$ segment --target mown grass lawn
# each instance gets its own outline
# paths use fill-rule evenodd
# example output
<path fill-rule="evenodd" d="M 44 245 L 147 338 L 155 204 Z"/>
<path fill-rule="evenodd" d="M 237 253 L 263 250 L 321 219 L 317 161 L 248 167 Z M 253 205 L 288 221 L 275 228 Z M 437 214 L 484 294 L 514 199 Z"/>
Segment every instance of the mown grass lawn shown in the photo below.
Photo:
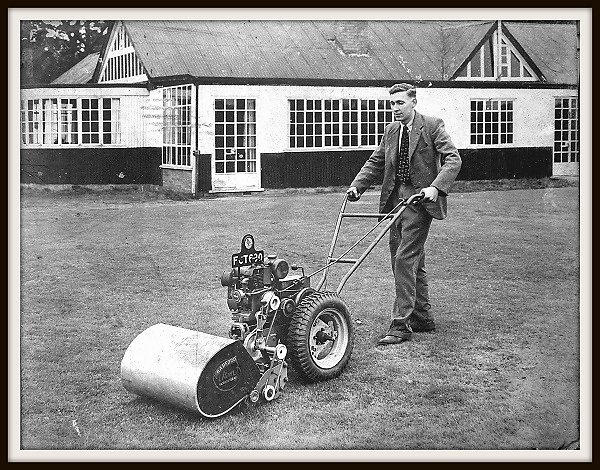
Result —
<path fill-rule="evenodd" d="M 99 195 L 22 193 L 21 205 L 21 449 L 555 449 L 579 438 L 579 249 L 578 188 L 570 187 L 527 190 L 470 192 L 451 194 L 448 220 L 434 221 L 426 249 L 432 299 L 438 327 L 435 333 L 416 334 L 411 342 L 383 349 L 374 345 L 388 325 L 393 288 L 386 237 L 341 292 L 356 321 L 356 343 L 349 366 L 338 380 L 306 385 L 292 372 L 284 394 L 274 402 L 210 421 L 128 393 L 120 383 L 119 368 L 123 353 L 133 338 L 147 327 L 162 322 L 226 337 L 230 318 L 219 278 L 245 233 L 253 233 L 258 248 L 303 265 L 308 274 L 323 265 L 342 198 L 342 192 L 257 195 L 181 201 L 136 201 Z M 370 222 L 345 222 L 340 242 L 346 242 L 366 228 Z M 353 207 L 358 211 L 375 211 L 378 195 L 374 190 Z"/>

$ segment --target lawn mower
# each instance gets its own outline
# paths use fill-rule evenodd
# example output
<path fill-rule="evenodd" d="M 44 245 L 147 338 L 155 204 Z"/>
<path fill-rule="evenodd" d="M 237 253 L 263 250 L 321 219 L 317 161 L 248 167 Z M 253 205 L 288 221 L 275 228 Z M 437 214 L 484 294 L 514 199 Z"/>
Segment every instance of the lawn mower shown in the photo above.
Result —
<path fill-rule="evenodd" d="M 254 237 L 250 234 L 243 235 L 240 251 L 232 255 L 230 268 L 221 274 L 221 285 L 227 288 L 227 304 L 232 317 L 227 339 L 196 331 L 160 323 L 150 327 L 138 335 L 127 348 L 121 363 L 121 381 L 128 391 L 196 412 L 207 418 L 222 416 L 240 405 L 271 401 L 279 396 L 288 381 L 288 359 L 301 379 L 310 382 L 329 380 L 340 375 L 350 360 L 354 339 L 354 327 L 350 312 L 340 293 L 349 278 L 408 206 L 422 200 L 422 193 L 401 201 L 387 214 L 346 212 L 348 196 L 343 198 L 325 266 L 308 275 L 303 267 L 256 249 Z M 333 256 L 343 218 L 378 218 L 377 224 L 339 256 Z M 330 266 L 344 263 L 353 265 L 343 277 L 335 291 L 324 291 Z M 357 259 L 344 257 L 383 223 L 383 229 Z M 321 272 L 321 278 L 315 288 L 311 287 L 311 278 Z"/>

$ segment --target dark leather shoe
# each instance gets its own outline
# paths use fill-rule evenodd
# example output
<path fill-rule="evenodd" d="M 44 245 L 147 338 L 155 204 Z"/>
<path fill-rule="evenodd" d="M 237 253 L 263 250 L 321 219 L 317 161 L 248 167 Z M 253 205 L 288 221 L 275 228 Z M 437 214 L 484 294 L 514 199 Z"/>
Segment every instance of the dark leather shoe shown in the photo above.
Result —
<path fill-rule="evenodd" d="M 412 336 L 412 332 L 409 325 L 407 329 L 407 327 L 403 325 L 400 328 L 393 323 L 386 335 L 378 341 L 378 345 L 400 344 L 401 343 L 410 340 Z"/>
<path fill-rule="evenodd" d="M 377 344 L 380 345 L 384 345 L 399 344 L 403 342 L 411 340 L 411 336 L 410 332 L 406 332 L 407 334 L 400 336 L 391 335 L 389 334 L 380 339 Z"/>
<path fill-rule="evenodd" d="M 434 320 L 423 320 L 411 319 L 410 322 L 411 327 L 414 332 L 427 332 L 434 331 L 436 327 Z"/>

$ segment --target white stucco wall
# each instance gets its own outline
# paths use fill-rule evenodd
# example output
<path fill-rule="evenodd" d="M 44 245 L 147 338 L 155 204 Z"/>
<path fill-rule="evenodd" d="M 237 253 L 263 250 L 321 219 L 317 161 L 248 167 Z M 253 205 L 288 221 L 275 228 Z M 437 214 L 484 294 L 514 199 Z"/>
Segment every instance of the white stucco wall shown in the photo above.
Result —
<path fill-rule="evenodd" d="M 422 113 L 441 117 L 445 122 L 446 128 L 458 149 L 487 147 L 470 145 L 470 103 L 472 99 L 513 99 L 514 119 L 513 143 L 504 145 L 510 147 L 552 147 L 554 136 L 554 97 L 577 96 L 577 91 L 569 89 L 467 88 L 448 88 L 418 88 L 418 101 L 417 110 Z M 204 154 L 214 155 L 214 99 L 243 98 L 256 100 L 257 134 L 256 142 L 259 165 L 261 153 L 298 152 L 323 149 L 290 149 L 289 144 L 289 99 L 389 99 L 388 87 L 326 87 L 239 85 L 199 85 L 198 90 L 198 150 Z M 34 88 L 21 90 L 21 99 L 91 97 L 89 98 L 120 97 L 121 127 L 122 139 L 120 144 L 112 144 L 105 147 L 162 147 L 162 88 L 149 91 L 145 88 L 127 87 L 104 88 L 92 87 L 72 88 Z M 223 181 L 217 179 L 213 169 L 213 187 L 227 188 L 260 187 L 260 172 L 253 177 L 245 174 L 222 177 Z M 326 148 L 327 152 L 348 151 L 347 148 Z M 374 146 L 350 148 L 373 150 Z"/>
<path fill-rule="evenodd" d="M 257 149 L 263 153 L 277 153 L 285 150 L 300 151 L 305 149 L 289 149 L 289 110 L 288 99 L 341 99 L 345 98 L 372 99 L 388 99 L 387 88 L 337 87 L 272 86 L 257 86 L 251 85 L 227 86 L 214 86 L 201 86 L 199 90 L 199 145 L 202 153 L 212 153 L 212 144 L 214 140 L 214 114 L 213 107 L 215 98 L 256 98 L 257 134 Z"/>
<path fill-rule="evenodd" d="M 470 145 L 470 100 L 475 99 L 502 99 L 513 100 L 514 118 L 514 126 L 513 143 L 506 146 L 513 147 L 553 147 L 554 134 L 554 98 L 558 96 L 577 96 L 576 90 L 564 89 L 504 89 L 500 88 L 480 89 L 434 89 L 430 88 L 418 90 L 418 104 L 417 109 L 424 114 L 436 115 L 444 120 L 448 131 L 458 148 L 484 148 L 489 146 Z"/>
<path fill-rule="evenodd" d="M 577 91 L 568 89 L 458 88 L 418 88 L 418 101 L 417 110 L 422 113 L 437 116 L 444 120 L 448 131 L 457 147 L 462 148 L 478 147 L 470 144 L 470 99 L 514 99 L 514 136 L 513 147 L 551 147 L 553 143 L 554 119 L 554 98 L 558 96 L 577 96 Z M 324 87 L 233 85 L 200 85 L 198 98 L 199 152 L 212 154 L 214 150 L 214 99 L 219 98 L 254 98 L 256 102 L 257 130 L 257 148 L 260 153 L 275 153 L 285 151 L 302 151 L 289 148 L 288 133 L 289 114 L 288 99 L 353 99 L 389 99 L 388 89 L 371 87 Z M 162 143 L 162 88 L 149 91 L 143 88 L 37 88 L 21 90 L 21 99 L 85 97 L 121 97 L 122 147 L 160 147 Z"/>
<path fill-rule="evenodd" d="M 443 88 L 419 88 L 417 92 L 418 103 L 417 110 L 422 113 L 437 116 L 444 120 L 448 131 L 457 147 L 462 148 L 478 148 L 470 143 L 470 99 L 514 99 L 514 140 L 510 147 L 551 147 L 553 143 L 554 117 L 554 96 L 577 96 L 576 90 L 565 89 Z M 342 98 L 375 99 L 389 99 L 388 88 L 344 87 L 257 86 L 199 86 L 199 150 L 203 153 L 213 153 L 214 131 L 214 99 L 219 98 L 256 98 L 257 126 L 257 145 L 259 152 L 270 153 L 294 150 L 289 148 L 288 137 L 289 112 L 288 99 L 338 99 Z"/>
<path fill-rule="evenodd" d="M 163 135 L 163 114 L 162 88 L 150 90 L 141 110 L 141 117 L 144 123 L 145 140 L 147 147 L 162 147 Z"/>

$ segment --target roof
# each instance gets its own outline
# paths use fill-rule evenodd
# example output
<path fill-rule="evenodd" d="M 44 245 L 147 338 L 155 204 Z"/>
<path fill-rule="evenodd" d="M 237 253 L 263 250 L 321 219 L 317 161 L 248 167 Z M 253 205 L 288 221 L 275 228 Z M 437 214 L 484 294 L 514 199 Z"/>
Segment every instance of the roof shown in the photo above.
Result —
<path fill-rule="evenodd" d="M 317 20 L 177 21 L 125 21 L 123 23 L 150 78 L 189 75 L 194 77 L 335 80 L 447 80 L 466 59 L 478 43 L 494 25 L 495 21 L 323 21 Z"/>
<path fill-rule="evenodd" d="M 89 83 L 93 76 L 100 54 L 98 53 L 93 53 L 88 55 L 75 65 L 54 80 L 51 84 L 84 84 Z"/>
<path fill-rule="evenodd" d="M 151 80 L 187 77 L 216 80 L 241 79 L 318 82 L 322 81 L 369 82 L 414 81 L 448 81 L 497 26 L 497 21 L 370 20 L 366 21 L 350 20 L 208 20 L 204 21 L 144 20 L 122 20 L 123 24 Z M 504 30 L 534 68 L 542 73 L 548 84 L 576 85 L 578 81 L 577 28 L 575 22 L 546 22 L 502 21 Z M 54 83 L 82 83 L 74 80 L 90 80 L 97 57 L 94 53 L 57 79 Z"/>
<path fill-rule="evenodd" d="M 510 22 L 503 22 L 506 28 L 512 35 L 548 80 L 552 83 L 576 84 L 579 79 L 578 59 L 577 55 L 578 43 L 576 24 L 545 24 Z"/>

